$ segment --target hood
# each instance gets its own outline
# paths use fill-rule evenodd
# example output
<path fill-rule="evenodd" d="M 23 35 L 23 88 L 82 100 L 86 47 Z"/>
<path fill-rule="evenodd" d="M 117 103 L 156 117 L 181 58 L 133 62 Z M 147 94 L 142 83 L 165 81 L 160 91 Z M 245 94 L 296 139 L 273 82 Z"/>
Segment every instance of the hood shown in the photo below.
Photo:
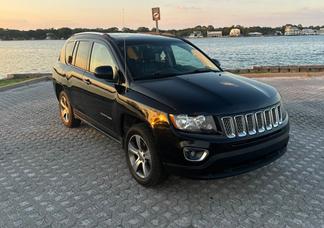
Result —
<path fill-rule="evenodd" d="M 174 114 L 208 114 L 221 115 L 232 114 L 251 111 L 267 107 L 272 105 L 280 101 L 280 95 L 273 87 L 257 81 L 225 72 L 218 73 L 210 72 L 205 73 L 192 74 L 166 78 L 153 80 L 139 81 L 134 82 L 130 88 L 144 95 L 162 103 L 168 106 L 174 110 Z"/>

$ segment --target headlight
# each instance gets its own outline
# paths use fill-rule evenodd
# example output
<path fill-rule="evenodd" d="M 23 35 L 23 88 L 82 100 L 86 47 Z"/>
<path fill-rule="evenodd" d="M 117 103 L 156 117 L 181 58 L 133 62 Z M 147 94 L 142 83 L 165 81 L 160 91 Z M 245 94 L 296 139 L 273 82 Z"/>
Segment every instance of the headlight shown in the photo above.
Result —
<path fill-rule="evenodd" d="M 188 131 L 193 132 L 200 132 L 204 133 L 204 132 L 208 133 L 217 131 L 216 126 L 214 120 L 212 116 L 207 116 L 201 115 L 197 116 L 179 115 L 174 115 L 170 114 L 170 119 L 173 124 L 174 127 L 180 130 Z"/>

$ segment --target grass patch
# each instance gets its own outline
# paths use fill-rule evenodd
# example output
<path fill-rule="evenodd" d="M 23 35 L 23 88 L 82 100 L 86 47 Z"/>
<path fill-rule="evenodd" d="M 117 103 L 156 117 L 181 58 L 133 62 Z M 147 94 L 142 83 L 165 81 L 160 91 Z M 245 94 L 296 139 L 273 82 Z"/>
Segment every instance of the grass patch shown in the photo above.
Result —
<path fill-rule="evenodd" d="M 2 87 L 15 84 L 21 82 L 28 80 L 30 80 L 30 78 L 21 78 L 17 79 L 6 79 L 0 80 L 0 87 Z"/>

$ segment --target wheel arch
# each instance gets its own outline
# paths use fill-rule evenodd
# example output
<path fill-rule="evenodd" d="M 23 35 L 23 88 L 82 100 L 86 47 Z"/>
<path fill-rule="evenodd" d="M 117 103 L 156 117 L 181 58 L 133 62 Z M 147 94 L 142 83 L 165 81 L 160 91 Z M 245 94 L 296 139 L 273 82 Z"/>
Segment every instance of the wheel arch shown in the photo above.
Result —
<path fill-rule="evenodd" d="M 60 84 L 56 83 L 54 83 L 55 92 L 57 99 L 59 99 L 59 95 L 61 91 L 64 91 L 64 86 Z"/>
<path fill-rule="evenodd" d="M 124 147 L 124 141 L 127 139 L 125 138 L 128 131 L 131 127 L 137 124 L 143 124 L 151 131 L 152 131 L 152 127 L 144 117 L 140 117 L 129 113 L 123 113 L 122 115 L 121 113 L 119 129 L 122 140 L 122 144 Z"/>

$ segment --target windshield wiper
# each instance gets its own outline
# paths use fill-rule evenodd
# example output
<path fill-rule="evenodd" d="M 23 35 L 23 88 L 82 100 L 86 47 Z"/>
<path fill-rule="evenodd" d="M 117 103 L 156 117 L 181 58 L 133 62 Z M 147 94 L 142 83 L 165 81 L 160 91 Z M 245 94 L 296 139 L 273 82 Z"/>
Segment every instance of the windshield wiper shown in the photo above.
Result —
<path fill-rule="evenodd" d="M 157 72 L 153 74 L 152 73 L 153 78 L 160 78 L 173 77 L 179 75 L 178 73 L 167 73 Z"/>
<path fill-rule="evenodd" d="M 181 74 L 171 73 L 166 73 L 168 74 L 164 73 L 158 72 L 150 75 L 146 75 L 148 76 L 140 78 L 135 78 L 135 80 L 148 80 L 159 79 L 163 78 L 172 77 L 180 75 Z"/>
<path fill-rule="evenodd" d="M 153 74 L 152 76 L 155 78 L 163 78 L 179 76 L 179 75 L 192 74 L 208 72 L 220 72 L 220 71 L 207 68 L 201 68 L 190 72 L 180 73 L 164 73 L 158 72 Z"/>
<path fill-rule="evenodd" d="M 174 77 L 182 75 L 191 74 L 199 73 L 210 72 L 220 72 L 220 71 L 207 68 L 201 68 L 193 71 L 181 73 L 169 73 L 157 72 L 150 75 L 148 75 L 145 77 L 140 78 L 136 78 L 136 80 L 146 80 L 159 79 L 163 78 Z"/>
<path fill-rule="evenodd" d="M 209 68 L 201 68 L 197 69 L 193 71 L 185 73 L 186 74 L 193 74 L 197 73 L 212 72 L 219 72 L 221 71 L 211 69 Z"/>

